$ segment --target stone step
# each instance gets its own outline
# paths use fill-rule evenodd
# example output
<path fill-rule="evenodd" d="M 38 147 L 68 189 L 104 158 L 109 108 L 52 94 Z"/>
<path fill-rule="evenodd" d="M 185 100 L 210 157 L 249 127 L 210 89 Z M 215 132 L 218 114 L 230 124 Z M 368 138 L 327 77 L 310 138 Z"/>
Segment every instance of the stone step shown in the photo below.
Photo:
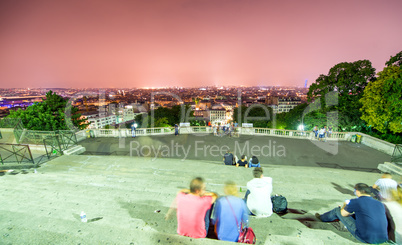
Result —
<path fill-rule="evenodd" d="M 164 216 L 174 201 L 177 191 L 183 188 L 188 188 L 189 181 L 198 175 L 205 178 L 208 190 L 223 194 L 223 185 L 226 180 L 233 180 L 243 187 L 252 177 L 252 169 L 238 168 L 215 163 L 189 160 L 185 161 L 174 159 L 160 159 L 114 156 L 63 155 L 41 165 L 35 174 L 33 170 L 25 172 L 18 170 L 0 176 L 2 204 L 0 208 L 0 216 L 2 221 L 0 225 L 1 244 L 171 244 L 234 244 L 210 239 L 194 239 L 178 236 L 176 232 L 177 226 L 175 217 L 165 221 Z M 275 214 L 268 218 L 261 219 L 250 216 L 250 225 L 255 231 L 259 244 L 354 244 L 355 240 L 347 238 L 334 232 L 330 225 L 324 223 L 310 226 L 315 212 L 324 212 L 350 198 L 352 185 L 358 182 L 374 183 L 379 174 L 335 169 L 270 165 L 264 168 L 265 173 L 273 178 L 274 193 L 283 194 L 288 200 L 290 209 L 305 210 L 307 213 L 289 213 L 282 217 Z M 86 212 L 89 223 L 81 223 L 79 215 L 81 211 Z M 244 189 L 239 195 L 244 197 Z"/>
<path fill-rule="evenodd" d="M 63 154 L 66 155 L 78 155 L 84 153 L 86 151 L 85 147 L 84 147 L 80 145 L 75 145 L 77 146 L 74 146 L 63 151 Z"/>
<path fill-rule="evenodd" d="M 389 162 L 384 162 L 384 164 L 380 164 L 378 165 L 378 169 L 383 172 L 387 172 L 393 174 L 391 175 L 396 175 L 402 177 L 402 167 L 399 165 L 395 163 Z"/>

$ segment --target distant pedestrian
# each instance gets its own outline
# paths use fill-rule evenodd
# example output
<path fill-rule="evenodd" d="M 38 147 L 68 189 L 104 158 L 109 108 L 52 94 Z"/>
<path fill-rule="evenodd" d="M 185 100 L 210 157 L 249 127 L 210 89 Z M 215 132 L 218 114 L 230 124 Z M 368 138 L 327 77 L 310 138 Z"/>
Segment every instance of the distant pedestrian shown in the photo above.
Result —
<path fill-rule="evenodd" d="M 234 165 L 234 157 L 232 153 L 231 153 L 229 149 L 224 155 L 223 157 L 223 161 L 225 165 Z"/>
<path fill-rule="evenodd" d="M 236 167 L 240 167 L 239 166 L 243 167 L 248 168 L 248 166 L 247 157 L 244 155 L 242 155 L 240 161 L 239 159 L 236 163 Z"/>
<path fill-rule="evenodd" d="M 217 125 L 214 124 L 213 127 L 213 132 L 214 136 L 217 136 Z"/>
<path fill-rule="evenodd" d="M 174 126 L 175 130 L 175 136 L 178 136 L 179 134 L 179 127 L 176 123 Z"/>
<path fill-rule="evenodd" d="M 318 134 L 318 129 L 319 131 L 317 124 L 315 127 L 314 125 L 313 131 L 315 135 L 315 138 L 317 138 Z"/>
<path fill-rule="evenodd" d="M 261 167 L 260 164 L 259 160 L 256 156 L 252 156 L 249 162 L 249 166 L 247 167 Z"/>
<path fill-rule="evenodd" d="M 319 141 L 324 141 L 325 139 L 325 130 L 323 126 L 319 131 L 318 135 L 319 139 Z"/>
<path fill-rule="evenodd" d="M 332 134 L 332 128 L 333 130 L 332 126 L 329 126 L 328 128 L 327 137 L 330 138 L 331 138 Z"/>

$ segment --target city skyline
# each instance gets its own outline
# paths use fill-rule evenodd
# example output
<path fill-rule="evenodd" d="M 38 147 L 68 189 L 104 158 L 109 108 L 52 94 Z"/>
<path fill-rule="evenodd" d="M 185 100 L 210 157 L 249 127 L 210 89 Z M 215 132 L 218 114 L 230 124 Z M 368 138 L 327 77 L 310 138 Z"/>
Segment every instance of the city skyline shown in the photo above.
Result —
<path fill-rule="evenodd" d="M 279 2 L 226 0 L 218 1 L 183 0 L 127 1 L 50 1 L 46 0 L 14 1 L 5 0 L 0 2 L 0 81 L 3 88 L 36 88 L 40 87 L 81 88 L 101 87 L 110 88 L 233 86 L 293 86 L 302 87 L 307 79 L 309 86 L 321 74 L 325 74 L 337 63 L 369 59 L 378 73 L 390 57 L 401 51 L 402 33 L 398 32 L 402 17 L 398 12 L 402 7 L 402 2 L 398 0 L 384 2 L 377 0 L 361 1 L 283 1 Z"/>

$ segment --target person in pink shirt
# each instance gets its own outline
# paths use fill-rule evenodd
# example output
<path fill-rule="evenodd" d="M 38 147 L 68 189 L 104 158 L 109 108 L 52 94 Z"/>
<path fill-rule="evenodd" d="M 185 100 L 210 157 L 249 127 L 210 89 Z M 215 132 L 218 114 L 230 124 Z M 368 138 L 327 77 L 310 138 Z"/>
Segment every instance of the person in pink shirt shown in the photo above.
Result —
<path fill-rule="evenodd" d="M 171 208 L 166 215 L 166 219 L 168 219 L 174 209 L 177 209 L 177 224 L 178 222 L 177 232 L 179 235 L 186 236 L 194 238 L 205 238 L 209 227 L 209 222 L 211 209 L 212 205 L 217 198 L 217 194 L 215 193 L 205 191 L 206 187 L 204 181 L 201 177 L 198 177 L 193 179 L 190 183 L 190 189 L 184 189 L 179 192 L 176 197 L 176 208 Z"/>

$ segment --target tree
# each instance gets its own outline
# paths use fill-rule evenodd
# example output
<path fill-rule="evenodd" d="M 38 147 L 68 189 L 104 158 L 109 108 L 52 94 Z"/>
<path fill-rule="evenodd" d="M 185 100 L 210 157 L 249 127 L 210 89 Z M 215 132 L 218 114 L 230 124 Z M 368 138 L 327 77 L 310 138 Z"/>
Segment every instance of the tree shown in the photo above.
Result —
<path fill-rule="evenodd" d="M 361 119 L 361 113 L 360 109 L 362 105 L 360 101 L 364 90 L 368 83 L 375 80 L 375 68 L 373 68 L 371 62 L 367 60 L 360 60 L 351 63 L 347 62 L 340 63 L 331 68 L 328 75 L 321 74 L 310 87 L 307 96 L 309 101 L 320 99 L 321 107 L 321 113 L 337 110 L 339 114 L 339 118 L 343 118 L 339 122 L 340 128 L 359 127 L 363 127 L 364 123 Z M 326 95 L 332 92 L 338 92 L 338 98 L 335 104 L 328 106 L 327 104 Z"/>
<path fill-rule="evenodd" d="M 396 62 L 386 62 L 391 66 L 385 67 L 382 71 L 378 73 L 378 79 L 368 85 L 364 91 L 364 94 L 361 100 L 362 106 L 361 110 L 362 114 L 362 119 L 375 129 L 383 133 L 390 131 L 394 133 L 401 133 L 402 131 L 402 67 L 393 65 Z"/>
<path fill-rule="evenodd" d="M 65 115 L 66 109 L 71 109 L 71 120 L 74 126 L 80 129 L 84 129 L 90 124 L 84 124 L 85 120 L 81 118 L 81 114 L 78 112 L 78 108 L 71 106 L 71 104 L 67 104 L 67 100 L 60 96 L 50 90 L 46 95 L 46 99 L 42 99 L 42 102 L 37 102 L 23 110 L 12 111 L 8 117 L 9 118 L 20 118 L 25 128 L 29 130 L 49 131 L 62 130 L 67 130 L 71 129 L 66 125 Z"/>
<path fill-rule="evenodd" d="M 398 66 L 402 66 L 402 51 L 398 53 L 394 56 L 391 56 L 390 60 L 389 60 L 385 63 L 387 67 L 388 66 L 393 66 L 391 65 Z"/>
<path fill-rule="evenodd" d="M 331 68 L 327 76 L 322 74 L 316 80 L 316 82 L 311 85 L 308 92 L 308 97 L 309 101 L 320 96 L 321 100 L 323 109 L 325 106 L 325 102 L 323 99 L 327 93 L 334 91 L 338 92 L 340 97 L 345 101 L 352 98 L 356 101 L 356 96 L 357 98 L 361 97 L 363 91 L 368 82 L 374 80 L 375 72 L 375 68 L 373 68 L 371 62 L 367 60 L 361 60 L 350 63 L 346 62 L 340 63 Z"/>

